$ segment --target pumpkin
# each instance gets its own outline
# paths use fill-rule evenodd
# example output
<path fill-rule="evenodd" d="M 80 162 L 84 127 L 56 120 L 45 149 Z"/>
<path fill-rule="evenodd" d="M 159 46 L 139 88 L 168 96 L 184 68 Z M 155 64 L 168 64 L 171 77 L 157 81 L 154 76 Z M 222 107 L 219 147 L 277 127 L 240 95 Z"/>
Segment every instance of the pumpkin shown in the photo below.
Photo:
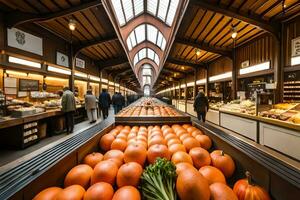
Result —
<path fill-rule="evenodd" d="M 57 195 L 61 190 L 62 192 L 62 189 L 58 187 L 50 187 L 48 188 L 47 188 L 38 193 L 33 199 L 34 200 L 55 200 Z"/>
<path fill-rule="evenodd" d="M 234 184 L 233 191 L 237 196 L 239 200 L 271 200 L 270 196 L 269 195 L 264 188 L 261 187 L 257 185 L 254 185 L 252 181 L 252 177 L 251 173 L 247 171 L 246 174 L 246 178 L 244 179 L 239 180 Z"/>
<path fill-rule="evenodd" d="M 224 151 L 220 150 L 215 150 L 210 154 L 212 163 L 212 167 L 213 166 L 217 168 L 222 171 L 226 178 L 228 178 L 232 176 L 235 170 L 235 164 L 233 160 L 228 154 L 224 154 Z"/>
<path fill-rule="evenodd" d="M 237 196 L 234 193 L 231 188 L 227 186 L 227 185 L 223 183 L 218 182 L 210 185 L 211 199 L 212 200 L 238 200 Z"/>

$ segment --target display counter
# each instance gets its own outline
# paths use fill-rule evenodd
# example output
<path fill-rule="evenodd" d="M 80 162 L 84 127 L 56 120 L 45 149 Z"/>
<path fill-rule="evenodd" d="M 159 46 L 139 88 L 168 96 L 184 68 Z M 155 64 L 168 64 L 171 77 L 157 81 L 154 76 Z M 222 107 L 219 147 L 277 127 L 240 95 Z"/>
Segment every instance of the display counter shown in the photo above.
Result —
<path fill-rule="evenodd" d="M 209 109 L 206 115 L 206 120 L 213 123 L 217 125 L 220 125 L 219 111 L 218 110 L 210 109 Z"/>
<path fill-rule="evenodd" d="M 63 112 L 59 109 L 50 110 L 22 117 L 16 118 L 10 116 L 4 117 L 0 120 L 0 130 L 1 140 L 0 144 L 2 148 L 24 148 L 29 146 L 37 142 L 48 135 L 54 133 L 58 133 L 64 131 L 64 121 Z M 85 116 L 85 110 L 84 105 L 77 105 L 76 107 L 77 109 L 75 113 L 74 120 L 76 124 L 84 120 Z"/>
<path fill-rule="evenodd" d="M 295 151 L 300 145 L 300 135 L 299 133 L 300 129 L 300 125 L 275 119 L 268 118 L 240 113 L 226 111 L 220 110 L 220 126 L 235 132 L 248 138 L 258 143 L 271 148 L 300 161 L 300 151 Z"/>

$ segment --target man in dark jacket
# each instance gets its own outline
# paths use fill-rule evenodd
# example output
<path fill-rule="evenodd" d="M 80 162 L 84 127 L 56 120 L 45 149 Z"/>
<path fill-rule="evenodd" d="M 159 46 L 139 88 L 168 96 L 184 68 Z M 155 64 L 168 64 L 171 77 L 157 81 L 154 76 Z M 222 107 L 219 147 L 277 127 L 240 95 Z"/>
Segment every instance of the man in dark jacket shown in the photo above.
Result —
<path fill-rule="evenodd" d="M 198 120 L 201 121 L 201 119 L 204 123 L 205 122 L 206 112 L 208 111 L 209 107 L 208 99 L 207 98 L 203 92 L 199 92 L 195 99 L 194 104 L 194 109 L 197 113 Z"/>
<path fill-rule="evenodd" d="M 62 97 L 61 103 L 62 107 L 61 110 L 64 112 L 65 116 L 65 121 L 66 125 L 67 133 L 72 133 L 74 128 L 74 113 L 76 109 L 76 105 L 75 98 L 73 92 L 72 93 L 68 87 L 66 87 L 62 89 L 64 90 Z"/>
<path fill-rule="evenodd" d="M 99 108 L 101 108 L 103 116 L 103 119 L 106 119 L 108 116 L 108 112 L 111 102 L 111 98 L 109 94 L 108 94 L 106 89 L 103 89 L 101 94 L 99 96 Z"/>
<path fill-rule="evenodd" d="M 115 93 L 112 97 L 112 103 L 114 110 L 114 114 L 117 114 L 118 112 L 117 104 L 118 98 L 118 94 L 116 91 Z"/>

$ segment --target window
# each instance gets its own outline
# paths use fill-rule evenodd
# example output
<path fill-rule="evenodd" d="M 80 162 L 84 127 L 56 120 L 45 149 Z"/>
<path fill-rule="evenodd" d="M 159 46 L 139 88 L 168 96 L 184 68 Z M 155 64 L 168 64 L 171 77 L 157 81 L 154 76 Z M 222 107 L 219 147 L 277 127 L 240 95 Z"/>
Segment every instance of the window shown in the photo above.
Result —
<path fill-rule="evenodd" d="M 146 40 L 156 45 L 161 49 L 164 51 L 166 44 L 166 40 L 163 35 L 155 26 L 148 24 L 142 24 L 135 28 L 129 35 L 126 42 L 127 42 L 127 46 L 129 50 L 129 51 L 137 45 L 142 42 Z"/>
<path fill-rule="evenodd" d="M 137 53 L 136 54 L 134 57 L 134 65 L 135 65 L 141 60 L 145 58 L 148 58 L 152 60 L 158 65 L 159 65 L 159 58 L 158 56 L 152 49 L 148 48 L 144 48 L 142 49 Z"/>
<path fill-rule="evenodd" d="M 121 27 L 122 26 L 124 25 L 132 19 L 141 14 L 145 12 L 144 7 L 144 0 L 111 0 L 113 9 L 114 9 L 116 16 L 117 19 Z M 158 18 L 164 22 L 169 26 L 173 25 L 174 18 L 178 7 L 179 1 L 180 0 L 146 0 L 147 8 L 147 12 L 153 16 Z"/>
<path fill-rule="evenodd" d="M 150 86 L 149 85 L 145 85 L 144 88 L 144 96 L 150 96 Z"/>

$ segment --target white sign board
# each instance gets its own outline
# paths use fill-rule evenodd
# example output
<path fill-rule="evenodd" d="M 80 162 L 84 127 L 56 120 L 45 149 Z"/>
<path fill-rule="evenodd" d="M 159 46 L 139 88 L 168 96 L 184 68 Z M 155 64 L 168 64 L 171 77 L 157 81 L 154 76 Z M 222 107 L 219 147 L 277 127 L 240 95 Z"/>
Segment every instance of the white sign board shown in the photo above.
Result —
<path fill-rule="evenodd" d="M 298 38 L 293 39 L 291 43 L 292 45 L 292 57 L 299 56 L 300 56 L 300 37 L 296 37 Z"/>
<path fill-rule="evenodd" d="M 85 61 L 83 59 L 77 58 L 75 60 L 75 66 L 79 68 L 85 68 Z"/>
<path fill-rule="evenodd" d="M 25 32 L 16 28 L 13 28 L 9 29 L 8 27 L 7 32 L 7 42 L 8 46 L 20 49 L 26 51 L 36 54 L 43 56 L 43 39 L 41 38 Z"/>
<path fill-rule="evenodd" d="M 249 67 L 250 62 L 248 61 L 250 60 L 247 60 L 241 63 L 241 68 L 244 68 Z"/>
<path fill-rule="evenodd" d="M 56 54 L 56 64 L 62 66 L 69 67 L 69 60 L 68 56 L 62 53 L 58 52 Z"/>

